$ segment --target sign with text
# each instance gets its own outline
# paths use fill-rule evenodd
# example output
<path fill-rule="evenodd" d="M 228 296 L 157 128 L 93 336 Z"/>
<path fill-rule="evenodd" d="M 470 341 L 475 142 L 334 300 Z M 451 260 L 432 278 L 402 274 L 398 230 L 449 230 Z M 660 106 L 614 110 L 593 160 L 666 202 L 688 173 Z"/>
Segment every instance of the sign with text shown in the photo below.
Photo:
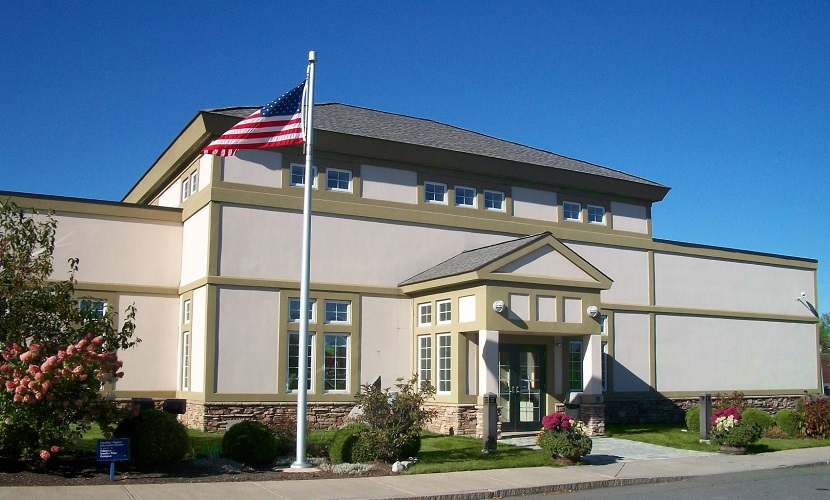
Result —
<path fill-rule="evenodd" d="M 112 438 L 110 439 L 99 439 L 97 443 L 97 461 L 108 461 L 112 462 L 117 461 L 125 461 L 130 459 L 130 442 L 129 438 Z"/>

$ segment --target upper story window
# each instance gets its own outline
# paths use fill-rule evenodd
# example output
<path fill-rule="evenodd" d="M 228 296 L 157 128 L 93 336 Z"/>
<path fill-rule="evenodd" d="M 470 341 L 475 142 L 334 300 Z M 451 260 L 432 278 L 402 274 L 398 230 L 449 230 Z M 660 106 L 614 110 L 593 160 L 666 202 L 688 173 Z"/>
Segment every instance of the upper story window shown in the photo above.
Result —
<path fill-rule="evenodd" d="M 288 302 L 288 320 L 293 322 L 300 321 L 300 298 L 290 298 Z M 316 299 L 309 299 L 308 308 L 308 318 L 309 322 L 315 322 L 316 314 Z"/>
<path fill-rule="evenodd" d="M 432 182 L 425 182 L 424 186 L 425 200 L 428 203 L 435 203 L 446 204 L 447 200 L 446 199 L 447 186 L 444 184 Z"/>
<path fill-rule="evenodd" d="M 83 298 L 78 300 L 78 308 L 82 311 L 88 311 L 94 318 L 101 318 L 105 316 L 107 312 L 107 301 L 103 299 L 91 298 Z"/>
<path fill-rule="evenodd" d="M 192 304 L 191 300 L 185 300 L 183 304 L 183 323 L 188 325 L 191 321 L 191 314 Z"/>
<path fill-rule="evenodd" d="M 476 190 L 473 188 L 461 186 L 455 186 L 455 206 L 461 206 L 475 208 L 476 204 Z"/>
<path fill-rule="evenodd" d="M 563 219 L 568 220 L 581 221 L 582 217 L 581 204 L 579 203 L 564 201 L 563 204 Z"/>
<path fill-rule="evenodd" d="M 569 348 L 568 369 L 569 373 L 569 389 L 572 391 L 583 391 L 582 368 L 583 346 L 582 341 L 569 341 Z"/>
<path fill-rule="evenodd" d="M 432 303 L 423 303 L 418 305 L 418 326 L 427 326 L 431 325 L 432 321 Z"/>
<path fill-rule="evenodd" d="M 452 318 L 451 305 L 451 301 L 449 300 L 437 301 L 437 324 L 450 323 Z"/>
<path fill-rule="evenodd" d="M 348 170 L 344 170 L 331 168 L 326 168 L 326 190 L 350 192 L 352 191 L 352 172 Z"/>
<path fill-rule="evenodd" d="M 606 315 L 601 315 L 600 318 L 600 331 L 601 335 L 608 335 L 608 316 Z"/>
<path fill-rule="evenodd" d="M 196 193 L 198 189 L 198 170 L 195 171 L 190 174 L 190 193 L 191 195 Z"/>
<path fill-rule="evenodd" d="M 305 186 L 305 165 L 295 164 L 290 165 L 290 186 Z M 317 166 L 312 166 L 312 188 L 317 189 Z"/>
<path fill-rule="evenodd" d="M 605 224 L 605 208 L 601 206 L 589 205 L 587 206 L 588 218 L 588 222 L 596 224 Z"/>
<path fill-rule="evenodd" d="M 188 198 L 190 194 L 189 181 L 189 177 L 187 177 L 183 179 L 182 184 L 182 198 L 181 196 L 182 201 L 184 201 Z"/>
<path fill-rule="evenodd" d="M 349 301 L 327 300 L 325 302 L 325 323 L 349 323 L 350 321 L 349 317 L 350 303 Z"/>
<path fill-rule="evenodd" d="M 504 193 L 502 192 L 485 190 L 483 194 L 484 194 L 484 209 L 486 210 L 505 211 L 504 202 Z"/>

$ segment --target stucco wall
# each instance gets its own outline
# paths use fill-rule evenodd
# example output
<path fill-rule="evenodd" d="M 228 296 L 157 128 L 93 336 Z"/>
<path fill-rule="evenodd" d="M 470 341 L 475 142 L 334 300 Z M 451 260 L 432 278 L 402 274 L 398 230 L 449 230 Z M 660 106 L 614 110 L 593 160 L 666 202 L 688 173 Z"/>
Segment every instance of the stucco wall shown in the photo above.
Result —
<path fill-rule="evenodd" d="M 206 339 L 207 287 L 204 286 L 193 290 L 192 297 L 191 338 L 191 391 L 196 392 L 205 392 Z M 181 367 L 181 360 L 179 360 L 179 370 Z"/>
<path fill-rule="evenodd" d="M 222 181 L 276 188 L 282 187 L 282 154 L 273 151 L 251 150 L 240 150 L 236 155 L 223 158 Z"/>
<path fill-rule="evenodd" d="M 612 380 L 613 390 L 619 392 L 636 392 L 649 390 L 650 370 L 650 337 L 649 318 L 648 314 L 632 313 L 615 313 L 614 318 L 614 345 L 613 376 Z"/>
<path fill-rule="evenodd" d="M 517 187 L 512 187 L 513 209 L 514 216 L 547 221 L 558 221 L 557 193 L 553 192 Z"/>
<path fill-rule="evenodd" d="M 187 284 L 207 275 L 207 269 L 210 210 L 209 204 L 201 209 L 184 222 L 182 235 L 181 270 L 181 284 Z"/>
<path fill-rule="evenodd" d="M 612 227 L 616 230 L 648 234 L 647 208 L 643 206 L 617 202 L 611 202 L 612 223 Z"/>
<path fill-rule="evenodd" d="M 566 242 L 568 246 L 611 279 L 613 283 L 610 289 L 601 291 L 601 300 L 606 303 L 631 304 L 644 305 L 648 304 L 649 295 L 649 267 L 647 251 L 573 242 Z"/>
<path fill-rule="evenodd" d="M 131 303 L 137 307 L 135 336 L 142 340 L 135 347 L 119 353 L 119 357 L 124 363 L 123 369 L 125 376 L 117 382 L 117 390 L 176 390 L 178 362 L 178 331 L 179 297 L 168 297 L 124 294 L 120 296 L 117 305 L 120 316 L 123 321 L 123 312 Z"/>
<path fill-rule="evenodd" d="M 418 202 L 417 187 L 417 174 L 413 171 L 409 171 L 369 165 L 361 165 L 362 197 L 366 198 L 414 204 Z"/>
<path fill-rule="evenodd" d="M 412 324 L 412 307 L 410 299 L 402 298 L 363 296 L 361 300 L 361 312 L 360 378 L 359 384 L 374 382 L 377 377 L 381 375 L 383 388 L 393 386 L 397 377 L 408 379 L 411 375 L 413 359 L 411 334 Z"/>

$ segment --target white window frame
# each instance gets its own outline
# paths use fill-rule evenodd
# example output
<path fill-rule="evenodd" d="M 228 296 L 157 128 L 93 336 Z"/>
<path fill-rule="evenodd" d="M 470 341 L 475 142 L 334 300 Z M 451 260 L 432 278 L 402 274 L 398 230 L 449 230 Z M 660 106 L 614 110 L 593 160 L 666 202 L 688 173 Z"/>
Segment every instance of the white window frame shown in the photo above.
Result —
<path fill-rule="evenodd" d="M 606 210 L 603 206 L 587 204 L 588 220 L 590 224 L 602 225 L 606 225 Z M 600 211 L 599 221 L 592 220 L 596 214 L 597 211 Z M 594 214 L 591 214 L 593 210 Z"/>
<path fill-rule="evenodd" d="M 198 170 L 194 170 L 190 175 L 190 193 L 191 195 L 195 194 L 198 190 Z"/>
<path fill-rule="evenodd" d="M 290 373 L 293 366 L 299 374 L 299 331 L 288 331 L 287 339 L 286 362 L 286 394 L 297 393 L 299 386 L 299 375 L 297 381 L 296 388 L 290 388 Z M 315 385 L 314 380 L 314 376 L 316 372 L 315 367 L 315 358 L 316 350 L 314 346 L 316 336 L 314 332 L 309 331 L 307 335 L 307 392 L 313 393 Z M 291 363 L 291 359 L 290 354 L 292 342 L 292 336 L 296 336 L 297 342 L 296 342 L 298 354 L 295 368 Z"/>
<path fill-rule="evenodd" d="M 602 391 L 605 392 L 607 391 L 608 379 L 608 341 L 602 341 L 601 343 L 602 369 L 601 373 Z"/>
<path fill-rule="evenodd" d="M 192 337 L 190 331 L 184 331 L 182 337 L 182 348 L 181 359 L 182 363 L 181 372 L 181 387 L 184 392 L 190 390 L 190 379 L 191 347 Z"/>
<path fill-rule="evenodd" d="M 349 392 L 350 384 L 350 376 L 351 346 L 350 348 L 351 339 L 351 335 L 347 333 L 324 333 L 323 356 L 322 370 L 323 372 L 323 393 L 345 393 Z M 326 376 L 327 372 L 326 362 L 328 357 L 326 353 L 326 348 L 328 345 L 328 339 L 334 337 L 345 337 L 346 341 L 345 346 L 346 350 L 345 363 L 345 388 L 341 389 L 327 389 L 326 386 L 328 380 Z M 335 378 L 336 381 L 341 379 Z"/>
<path fill-rule="evenodd" d="M 568 201 L 563 201 L 563 220 L 578 222 L 582 222 L 582 207 L 581 203 Z M 568 217 L 568 213 L 573 212 L 572 208 L 574 207 L 576 208 L 577 218 Z M 571 206 L 571 210 L 568 209 L 568 206 Z"/>
<path fill-rule="evenodd" d="M 351 324 L 351 302 L 347 300 L 327 300 L 324 301 L 324 322 L 328 324 Z M 345 320 L 330 319 L 329 308 L 330 305 L 335 306 L 335 310 L 333 312 L 335 316 L 342 314 L 338 306 L 345 306 L 345 312 L 346 316 Z"/>
<path fill-rule="evenodd" d="M 452 385 L 452 338 L 450 333 L 436 334 L 437 357 L 436 355 L 436 394 L 447 394 L 451 393 Z"/>
<path fill-rule="evenodd" d="M 452 300 L 442 300 L 436 302 L 436 309 L 437 313 L 436 320 L 436 324 L 447 324 L 451 323 L 452 319 Z M 442 306 L 446 307 L 442 310 Z"/>
<path fill-rule="evenodd" d="M 305 165 L 301 164 L 295 164 L 291 163 L 289 170 L 289 182 L 290 186 L 300 187 L 304 187 L 305 183 Z M 312 166 L 312 189 L 317 189 L 317 184 L 318 172 L 316 166 Z M 298 175 L 301 180 L 299 181 L 295 181 L 295 175 Z M 295 171 L 299 171 L 299 173 L 295 174 Z"/>
<path fill-rule="evenodd" d="M 183 301 L 183 324 L 191 324 L 192 307 L 192 303 L 191 298 Z"/>
<path fill-rule="evenodd" d="M 600 315 L 600 334 L 603 336 L 607 336 L 609 332 L 608 331 L 608 316 L 606 315 Z"/>
<path fill-rule="evenodd" d="M 584 343 L 580 340 L 569 340 L 568 363 L 568 390 L 571 392 L 582 392 L 583 390 L 584 381 L 583 364 L 582 359 L 584 355 Z M 573 380 L 571 376 L 575 364 L 577 364 L 579 379 L 579 389 L 571 388 Z M 574 352 L 574 346 L 579 345 L 579 360 L 576 361 L 572 359 Z"/>
<path fill-rule="evenodd" d="M 432 322 L 432 303 L 430 302 L 418 304 L 418 326 L 431 326 Z"/>
<path fill-rule="evenodd" d="M 423 389 L 426 383 L 432 384 L 432 339 L 431 335 L 420 335 L 418 338 L 418 382 L 419 388 Z"/>
<path fill-rule="evenodd" d="M 446 184 L 428 181 L 424 182 L 424 201 L 428 203 L 447 205 L 447 194 L 448 193 Z M 431 187 L 440 187 L 442 200 L 433 199 L 429 199 L 430 195 L 428 188 Z"/>
<path fill-rule="evenodd" d="M 483 190 L 483 200 L 484 198 L 483 206 L 484 210 L 501 212 L 505 212 L 506 206 L 506 200 L 505 193 L 500 191 L 490 190 Z M 500 207 L 488 206 L 488 195 L 498 195 L 500 199 L 499 203 Z M 491 206 L 493 201 L 491 198 L 490 202 Z"/>
<path fill-rule="evenodd" d="M 343 169 L 331 168 L 326 168 L 326 190 L 337 192 L 345 192 L 352 193 L 352 171 Z M 348 178 L 346 188 L 336 187 L 331 187 L 330 182 L 330 174 L 347 174 Z M 338 184 L 342 181 L 339 177 L 335 180 Z"/>
<path fill-rule="evenodd" d="M 182 180 L 181 189 L 181 202 L 186 201 L 190 194 L 189 183 L 189 176 L 187 176 Z"/>
<path fill-rule="evenodd" d="M 475 188 L 470 187 L 466 186 L 462 186 L 456 185 L 454 188 L 454 198 L 455 206 L 461 207 L 472 208 L 476 208 L 477 204 L 477 193 Z M 462 201 L 466 201 L 466 199 L 471 192 L 472 195 L 470 204 L 464 203 L 459 203 L 459 192 L 464 192 L 465 194 Z"/>
<path fill-rule="evenodd" d="M 299 322 L 300 298 L 293 297 L 288 299 L 288 312 L 287 317 L 289 322 Z M 309 302 L 309 323 L 316 323 L 316 299 L 310 297 Z M 295 310 L 297 311 L 296 318 L 292 314 Z"/>

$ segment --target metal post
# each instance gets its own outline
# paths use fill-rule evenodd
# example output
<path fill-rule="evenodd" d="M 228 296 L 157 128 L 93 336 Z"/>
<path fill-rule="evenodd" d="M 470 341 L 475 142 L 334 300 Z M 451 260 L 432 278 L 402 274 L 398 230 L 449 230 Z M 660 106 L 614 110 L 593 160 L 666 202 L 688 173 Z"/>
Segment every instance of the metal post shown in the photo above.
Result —
<path fill-rule="evenodd" d="M 712 398 L 711 394 L 703 394 L 699 396 L 700 422 L 699 428 L 700 432 L 700 440 L 705 441 L 709 439 L 709 433 L 711 425 L 710 421 L 712 413 Z"/>
<path fill-rule="evenodd" d="M 493 393 L 486 393 L 483 397 L 483 410 L 482 433 L 483 444 L 482 453 L 495 453 L 496 449 L 497 435 L 497 396 Z"/>

